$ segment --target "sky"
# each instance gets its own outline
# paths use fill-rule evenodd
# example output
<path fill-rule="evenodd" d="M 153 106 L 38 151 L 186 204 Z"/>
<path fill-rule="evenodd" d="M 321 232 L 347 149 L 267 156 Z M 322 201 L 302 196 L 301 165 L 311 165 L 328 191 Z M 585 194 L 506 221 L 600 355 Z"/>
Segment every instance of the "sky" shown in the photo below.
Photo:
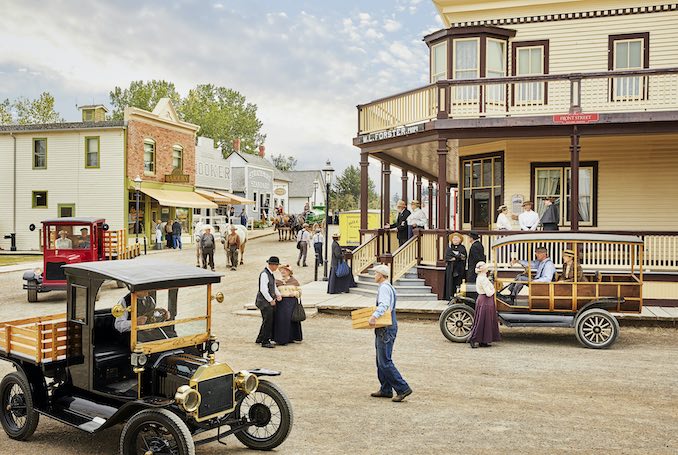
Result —
<path fill-rule="evenodd" d="M 337 171 L 359 163 L 359 150 L 351 144 L 357 129 L 357 105 L 428 83 L 428 53 L 422 36 L 443 27 L 431 0 L 339 0 L 331 1 L 253 0 L 162 0 L 68 1 L 0 0 L 0 98 L 35 97 L 47 90 L 56 97 L 56 110 L 68 121 L 80 120 L 76 105 L 109 102 L 109 92 L 116 86 L 126 87 L 133 80 L 165 79 L 174 82 L 182 96 L 198 83 L 213 83 L 237 90 L 256 105 L 266 138 L 266 154 L 295 155 L 300 169 L 322 168 L 328 158 Z M 391 194 L 400 186 L 400 173 L 394 169 Z M 378 185 L 378 164 L 371 160 L 370 174 Z"/>

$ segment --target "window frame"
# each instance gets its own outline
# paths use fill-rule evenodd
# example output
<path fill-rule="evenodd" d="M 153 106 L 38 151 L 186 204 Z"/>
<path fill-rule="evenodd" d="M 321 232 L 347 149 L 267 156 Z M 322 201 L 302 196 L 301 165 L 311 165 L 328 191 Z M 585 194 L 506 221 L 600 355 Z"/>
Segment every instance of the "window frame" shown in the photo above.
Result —
<path fill-rule="evenodd" d="M 76 204 L 74 203 L 61 203 L 57 205 L 57 217 L 60 218 L 64 218 L 61 214 L 61 209 L 64 208 L 71 208 L 72 210 L 72 215 L 70 216 L 75 217 L 76 215 Z"/>
<path fill-rule="evenodd" d="M 84 144 L 85 156 L 85 169 L 100 169 L 100 136 L 85 136 L 84 138 L 85 146 Z M 89 152 L 88 148 L 89 142 L 92 138 L 97 140 L 97 165 L 93 166 L 88 163 Z"/>
<path fill-rule="evenodd" d="M 172 170 L 179 169 L 183 171 L 184 167 L 184 163 L 183 156 L 184 148 L 181 144 L 176 144 L 172 146 Z M 174 154 L 177 150 L 181 153 L 179 158 L 180 162 L 180 166 L 176 167 L 174 166 L 174 162 L 175 158 Z"/>
<path fill-rule="evenodd" d="M 538 169 L 560 169 L 561 173 L 561 214 L 559 227 L 567 227 L 572 222 L 569 219 L 570 214 L 566 213 L 567 185 L 566 175 L 570 167 L 571 162 L 532 162 L 530 175 L 530 200 L 534 201 L 536 211 L 537 207 L 536 193 L 537 195 L 536 181 Z M 598 227 L 598 206 L 599 190 L 598 192 L 599 165 L 599 161 L 586 161 L 579 163 L 579 169 L 588 168 L 592 169 L 591 196 L 591 222 L 579 220 L 579 225 L 587 227 Z"/>
<path fill-rule="evenodd" d="M 545 75 L 550 74 L 549 70 L 550 58 L 550 40 L 535 40 L 531 41 L 515 41 L 511 43 L 511 76 L 519 76 L 518 72 L 519 68 L 518 63 L 518 51 L 522 48 L 535 48 L 542 47 L 542 74 Z M 543 104 L 548 106 L 548 82 L 543 82 Z M 515 85 L 513 85 L 511 97 L 511 104 L 515 106 Z"/>
<path fill-rule="evenodd" d="M 71 303 L 72 301 L 71 311 L 69 315 L 69 321 L 83 325 L 88 325 L 88 308 L 89 288 L 86 286 L 75 284 L 71 284 Z M 84 291 L 84 308 L 80 306 L 80 299 L 77 292 L 79 289 Z M 84 314 L 82 315 L 82 319 L 79 318 L 80 315 L 78 310 L 84 310 Z"/>
<path fill-rule="evenodd" d="M 48 162 L 48 141 L 46 137 L 42 137 L 38 138 L 32 138 L 32 170 L 46 170 Z M 35 145 L 37 141 L 44 141 L 45 145 L 44 162 L 44 166 L 37 166 L 35 161 L 36 155 Z"/>
<path fill-rule="evenodd" d="M 156 175 L 157 153 L 156 141 L 147 137 L 143 142 L 143 154 L 144 175 L 154 176 Z M 152 163 L 152 170 L 146 170 L 146 144 L 152 145 L 153 149 L 153 155 L 151 163 Z"/>
<path fill-rule="evenodd" d="M 45 209 L 49 208 L 48 199 L 48 191 L 46 190 L 32 190 L 32 208 L 35 209 Z M 37 205 L 36 196 L 37 192 L 38 193 L 44 193 L 45 195 L 45 206 Z"/>
<path fill-rule="evenodd" d="M 611 35 L 608 36 L 608 71 L 615 72 L 616 59 L 615 51 L 617 42 L 622 42 L 641 41 L 642 45 L 641 57 L 642 61 L 641 68 L 647 70 L 650 66 L 650 32 L 643 32 L 639 33 L 635 33 Z M 649 99 L 649 80 L 647 76 L 641 77 L 640 100 L 643 101 Z M 609 100 L 612 102 L 618 102 L 625 101 L 625 98 L 617 98 L 615 95 L 615 78 L 611 76 L 609 84 Z"/>
<path fill-rule="evenodd" d="M 481 76 L 481 70 L 484 65 L 485 64 L 481 63 L 482 57 L 481 47 L 482 37 L 478 36 L 479 37 L 470 37 L 454 38 L 450 41 L 452 41 L 453 52 L 452 71 L 453 71 L 452 78 L 454 80 L 465 80 L 456 78 L 457 71 L 456 62 L 457 53 L 456 44 L 458 42 L 464 42 L 475 41 L 477 44 L 476 48 L 476 52 L 477 64 L 475 69 L 476 73 L 476 76 L 470 79 L 479 79 Z M 471 69 L 464 69 L 463 71 L 471 71 Z"/>
<path fill-rule="evenodd" d="M 490 226 L 494 225 L 494 215 L 498 206 L 494 206 L 496 197 L 495 188 L 500 188 L 501 196 L 504 200 L 504 205 L 506 200 L 505 187 L 506 186 L 505 177 L 506 168 L 505 151 L 497 151 L 493 152 L 473 155 L 459 156 L 459 167 L 461 175 L 459 184 L 458 211 L 462 225 L 467 224 L 473 225 L 472 206 L 472 201 L 468 215 L 468 221 L 465 221 L 466 215 L 464 208 L 465 202 L 465 191 L 471 191 L 471 202 L 473 199 L 473 189 L 484 190 L 490 189 L 491 193 Z M 465 184 L 465 178 L 464 171 L 466 162 L 482 161 L 486 159 L 492 159 L 492 185 L 488 187 L 483 184 L 474 187 L 472 175 L 468 189 Z M 501 160 L 501 185 L 495 185 L 495 166 L 496 160 Z M 471 163 L 471 172 L 474 167 Z"/>

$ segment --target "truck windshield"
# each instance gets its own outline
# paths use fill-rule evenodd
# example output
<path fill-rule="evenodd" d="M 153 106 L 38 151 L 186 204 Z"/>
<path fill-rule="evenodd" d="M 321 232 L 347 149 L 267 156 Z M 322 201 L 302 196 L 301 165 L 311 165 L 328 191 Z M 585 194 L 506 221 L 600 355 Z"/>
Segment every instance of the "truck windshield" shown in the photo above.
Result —
<path fill-rule="evenodd" d="M 48 250 L 55 250 L 89 249 L 91 244 L 90 226 L 86 225 L 48 225 Z"/>

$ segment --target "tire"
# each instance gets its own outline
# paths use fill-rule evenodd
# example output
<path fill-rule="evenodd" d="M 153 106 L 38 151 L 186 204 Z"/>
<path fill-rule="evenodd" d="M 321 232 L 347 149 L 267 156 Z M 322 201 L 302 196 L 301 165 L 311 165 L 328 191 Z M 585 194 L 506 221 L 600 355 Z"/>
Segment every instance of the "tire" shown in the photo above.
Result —
<path fill-rule="evenodd" d="M 475 310 L 469 306 L 464 304 L 452 304 L 445 309 L 440 316 L 439 323 L 441 331 L 446 338 L 453 342 L 464 343 L 468 341 L 474 320 Z"/>
<path fill-rule="evenodd" d="M 39 420 L 39 415 L 34 406 L 34 402 L 29 382 L 22 372 L 13 372 L 4 377 L 0 385 L 0 421 L 5 432 L 12 439 L 23 441 L 29 438 L 36 430 Z"/>
<path fill-rule="evenodd" d="M 28 285 L 34 288 L 28 289 L 27 292 L 27 300 L 29 303 L 33 303 L 38 301 L 38 297 L 37 282 L 33 281 L 28 281 Z"/>
<path fill-rule="evenodd" d="M 252 394 L 246 396 L 238 403 L 234 412 L 236 419 L 246 417 L 255 424 L 241 431 L 235 433 L 236 438 L 248 448 L 258 450 L 271 450 L 283 443 L 291 431 L 293 423 L 293 412 L 289 400 L 282 390 L 275 384 L 265 380 L 260 380 L 257 390 Z M 277 429 L 275 426 L 276 414 L 278 418 Z M 267 397 L 273 400 L 273 403 L 268 403 Z M 273 427 L 270 432 L 266 430 L 269 426 Z M 272 409 L 271 405 L 275 405 L 276 409 Z"/>
<path fill-rule="evenodd" d="M 119 455 L 135 455 L 149 451 L 156 454 L 196 455 L 193 438 L 187 426 L 181 418 L 167 409 L 146 409 L 135 414 L 128 420 L 123 429 L 120 438 Z"/>
<path fill-rule="evenodd" d="M 617 319 L 604 309 L 596 308 L 584 311 L 577 319 L 575 326 L 575 332 L 577 340 L 585 347 L 595 349 L 602 349 L 609 348 L 616 340 L 620 332 L 620 328 Z"/>

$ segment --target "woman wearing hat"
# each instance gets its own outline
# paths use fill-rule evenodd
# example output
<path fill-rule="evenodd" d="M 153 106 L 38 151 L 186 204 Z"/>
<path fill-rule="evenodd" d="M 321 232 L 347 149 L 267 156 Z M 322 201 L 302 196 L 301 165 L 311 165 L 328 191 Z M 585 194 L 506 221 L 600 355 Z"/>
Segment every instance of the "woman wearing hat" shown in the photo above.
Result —
<path fill-rule="evenodd" d="M 55 248 L 58 249 L 71 249 L 73 248 L 72 244 L 72 240 L 68 237 L 68 233 L 64 230 L 60 230 L 58 234 L 59 234 L 59 238 L 56 239 L 55 244 Z"/>
<path fill-rule="evenodd" d="M 563 272 L 561 277 L 559 281 L 570 282 L 585 282 L 586 280 L 584 276 L 582 266 L 577 262 L 579 261 L 575 262 L 575 254 L 573 250 L 563 250 Z"/>
<path fill-rule="evenodd" d="M 344 255 L 341 247 L 338 242 L 340 238 L 340 234 L 335 232 L 332 236 L 333 241 L 331 247 L 331 266 L 328 278 L 328 294 L 336 294 L 348 292 L 350 288 L 356 286 L 353 276 L 352 271 L 347 275 L 342 277 L 337 277 L 336 273 L 338 265 L 345 260 Z"/>
<path fill-rule="evenodd" d="M 273 331 L 273 340 L 279 345 L 283 345 L 302 340 L 301 323 L 292 321 L 292 316 L 294 308 L 300 302 L 301 292 L 300 282 L 293 276 L 293 271 L 289 265 L 281 265 L 278 269 L 283 277 L 275 282 L 282 298 L 276 305 L 276 309 L 274 314 Z"/>
<path fill-rule="evenodd" d="M 495 290 L 494 286 L 487 276 L 489 268 L 485 262 L 479 262 L 476 266 L 475 271 L 477 275 L 476 284 L 476 288 L 478 295 L 476 302 L 474 319 L 471 333 L 468 340 L 472 348 L 490 346 L 491 341 L 492 342 L 501 340 L 497 315 L 494 299 Z"/>
<path fill-rule="evenodd" d="M 413 229 L 418 228 L 426 229 L 428 222 L 428 218 L 426 214 L 422 209 L 419 200 L 412 200 L 410 204 L 411 204 L 412 212 L 407 219 L 408 229 L 408 238 L 411 238 L 413 234 Z"/>
<path fill-rule="evenodd" d="M 496 224 L 497 230 L 512 230 L 512 226 L 510 218 L 508 209 L 506 205 L 501 205 L 498 210 L 499 213 L 497 217 Z"/>
<path fill-rule="evenodd" d="M 449 236 L 450 243 L 446 251 L 445 258 L 446 262 L 444 300 L 449 300 L 456 294 L 465 276 L 467 253 L 465 246 L 461 244 L 463 240 L 463 236 L 459 233 L 455 232 Z"/>

